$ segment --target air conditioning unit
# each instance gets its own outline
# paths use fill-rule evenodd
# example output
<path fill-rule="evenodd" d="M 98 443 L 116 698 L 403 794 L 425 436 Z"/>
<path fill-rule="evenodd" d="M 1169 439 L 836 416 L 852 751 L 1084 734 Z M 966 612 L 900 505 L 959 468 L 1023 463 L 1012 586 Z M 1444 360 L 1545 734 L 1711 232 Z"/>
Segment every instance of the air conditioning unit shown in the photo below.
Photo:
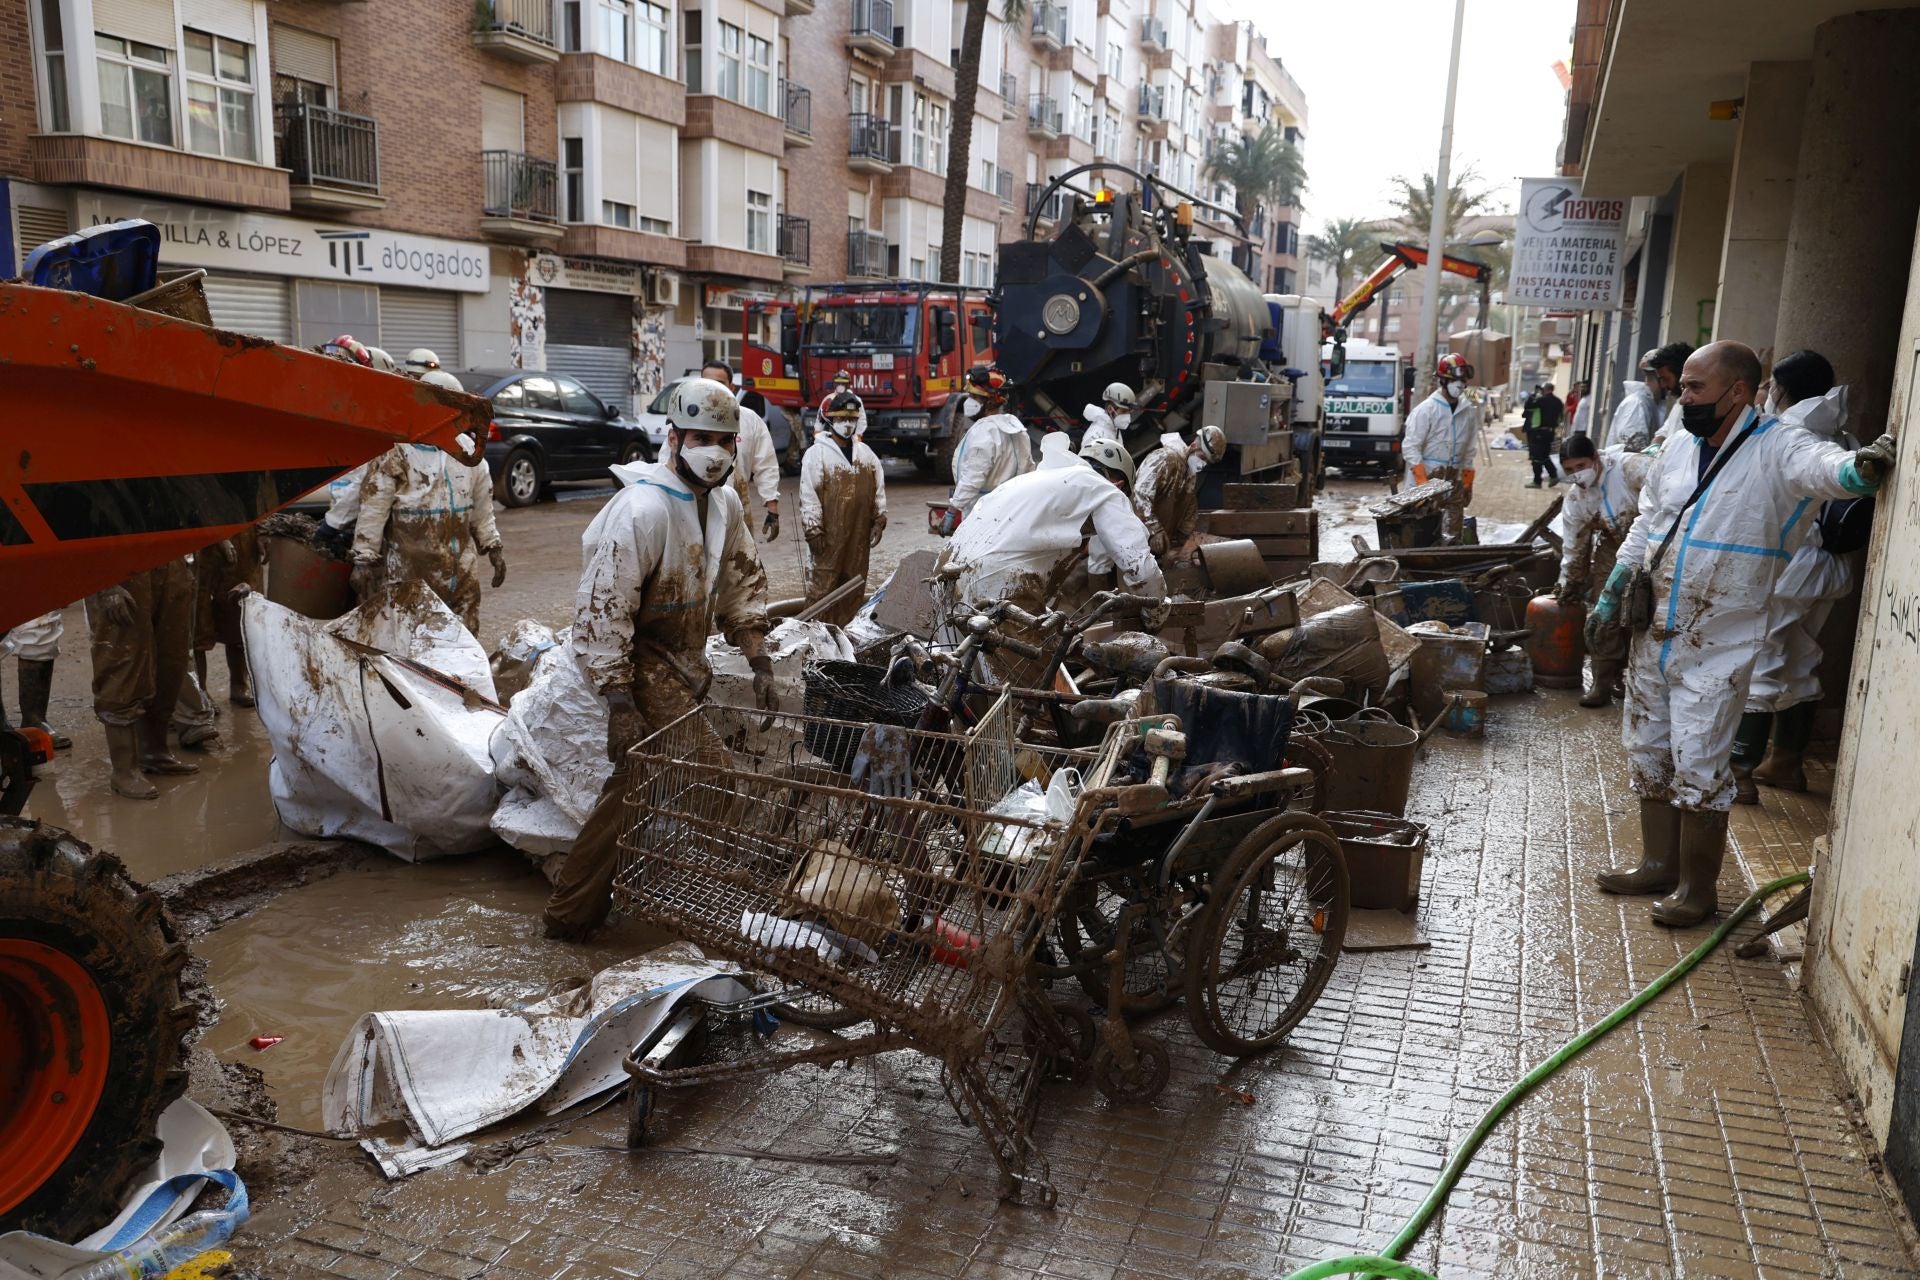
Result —
<path fill-rule="evenodd" d="M 675 275 L 664 272 L 653 272 L 649 279 L 648 299 L 651 304 L 663 307 L 677 307 L 679 303 L 679 278 Z"/>

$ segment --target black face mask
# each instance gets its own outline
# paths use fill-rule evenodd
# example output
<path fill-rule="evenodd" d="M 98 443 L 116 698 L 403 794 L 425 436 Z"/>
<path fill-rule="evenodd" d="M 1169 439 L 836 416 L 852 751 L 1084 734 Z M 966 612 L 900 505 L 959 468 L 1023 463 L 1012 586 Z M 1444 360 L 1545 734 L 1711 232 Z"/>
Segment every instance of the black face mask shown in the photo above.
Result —
<path fill-rule="evenodd" d="M 1700 438 L 1710 438 L 1718 430 L 1724 416 L 1718 408 L 1720 400 L 1709 403 L 1681 404 L 1681 425 L 1691 434 Z"/>

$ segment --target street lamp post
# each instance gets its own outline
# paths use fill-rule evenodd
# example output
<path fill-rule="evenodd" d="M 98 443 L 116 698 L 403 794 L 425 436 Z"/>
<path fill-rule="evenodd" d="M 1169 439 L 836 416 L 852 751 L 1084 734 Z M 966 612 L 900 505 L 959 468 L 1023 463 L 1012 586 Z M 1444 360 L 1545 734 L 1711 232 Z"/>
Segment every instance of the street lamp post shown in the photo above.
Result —
<path fill-rule="evenodd" d="M 1456 0 L 1452 30 L 1451 47 L 1438 162 L 1435 177 L 1428 242 L 1428 257 L 1421 327 L 1417 349 L 1417 364 L 1419 376 L 1431 382 L 1436 356 L 1441 270 L 1450 200 L 1450 165 L 1455 106 L 1466 0 Z"/>

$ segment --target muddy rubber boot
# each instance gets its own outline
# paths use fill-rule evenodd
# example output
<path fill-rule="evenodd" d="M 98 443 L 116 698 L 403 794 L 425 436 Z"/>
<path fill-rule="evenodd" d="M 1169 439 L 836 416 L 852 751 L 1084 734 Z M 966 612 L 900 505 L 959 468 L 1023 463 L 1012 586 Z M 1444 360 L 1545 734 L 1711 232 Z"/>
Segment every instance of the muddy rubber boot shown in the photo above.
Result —
<path fill-rule="evenodd" d="M 1807 788 L 1803 753 L 1785 751 L 1776 746 L 1770 746 L 1764 759 L 1751 773 L 1751 781 L 1779 789 L 1803 793 Z"/>
<path fill-rule="evenodd" d="M 1717 912 L 1717 883 L 1724 859 L 1729 816 L 1726 811 L 1680 811 L 1680 881 L 1674 892 L 1654 904 L 1650 912 L 1657 923 L 1673 927 L 1687 927 L 1699 924 Z"/>
<path fill-rule="evenodd" d="M 1666 802 L 1642 798 L 1640 802 L 1640 819 L 1643 847 L 1642 861 L 1637 867 L 1625 872 L 1607 871 L 1596 874 L 1596 883 L 1604 892 L 1626 895 L 1662 894 L 1674 889 L 1680 878 L 1678 846 L 1682 813 Z"/>
<path fill-rule="evenodd" d="M 244 648 L 240 645 L 227 645 L 226 649 L 229 671 L 230 706 L 242 708 L 253 708 L 257 704 L 251 688 L 250 672 Z"/>
<path fill-rule="evenodd" d="M 1614 687 L 1624 663 L 1592 659 L 1590 681 L 1578 702 L 1581 707 L 1596 708 L 1609 706 L 1614 696 Z"/>
<path fill-rule="evenodd" d="M 158 798 L 158 789 L 141 774 L 138 758 L 137 727 L 132 725 L 110 725 L 103 725 L 111 764 L 110 787 L 115 794 L 131 799 L 148 800 Z"/>
<path fill-rule="evenodd" d="M 1735 786 L 1734 804 L 1760 805 L 1760 798 L 1756 782 L 1756 770 L 1739 764 L 1732 764 L 1731 771 Z"/>
<path fill-rule="evenodd" d="M 172 754 L 167 743 L 168 721 L 164 713 L 157 721 L 151 718 L 145 719 L 137 726 L 140 749 L 139 761 L 141 770 L 146 773 L 172 776 L 196 774 L 200 766 L 182 760 Z"/>
<path fill-rule="evenodd" d="M 71 749 L 72 743 L 70 738 L 54 729 L 47 721 L 54 664 L 52 660 L 31 660 L 23 658 L 18 661 L 19 694 L 22 726 L 37 728 L 47 732 L 56 750 Z"/>

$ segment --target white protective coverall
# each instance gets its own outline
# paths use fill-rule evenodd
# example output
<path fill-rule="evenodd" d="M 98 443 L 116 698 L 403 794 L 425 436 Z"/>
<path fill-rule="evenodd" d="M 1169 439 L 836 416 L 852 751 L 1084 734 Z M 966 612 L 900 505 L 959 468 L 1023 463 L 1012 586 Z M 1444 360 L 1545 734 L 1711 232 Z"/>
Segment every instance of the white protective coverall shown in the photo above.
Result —
<path fill-rule="evenodd" d="M 1187 466 L 1190 450 L 1178 432 L 1169 432 L 1160 437 L 1161 447 L 1148 456 L 1139 466 L 1132 497 L 1134 507 L 1148 531 L 1150 544 L 1158 557 L 1177 551 L 1192 537 L 1198 526 L 1197 486 L 1194 473 Z"/>
<path fill-rule="evenodd" d="M 1661 427 L 1662 408 L 1645 381 L 1636 379 L 1622 383 L 1622 397 L 1610 421 L 1604 446 L 1629 452 L 1637 452 L 1647 447 Z"/>
<path fill-rule="evenodd" d="M 1766 632 L 1769 595 L 1790 557 L 1788 542 L 1822 499 L 1852 497 L 1839 476 L 1852 451 L 1766 418 L 1715 477 L 1707 492 L 1686 512 L 1653 580 L 1653 625 L 1632 639 L 1622 732 L 1636 794 L 1689 810 L 1728 810 L 1735 794 L 1729 761 L 1738 724 L 1746 704 L 1750 676 Z M 1665 446 L 1649 469 L 1636 519 L 1619 551 L 1619 563 L 1643 568 L 1699 481 L 1704 442 L 1686 435 Z M 1727 435 L 1727 446 L 1760 415 L 1749 407 Z"/>
<path fill-rule="evenodd" d="M 1598 453 L 1599 477 L 1591 486 L 1570 482 L 1565 490 L 1562 512 L 1551 525 L 1562 540 L 1561 582 L 1579 590 L 1588 604 L 1595 599 L 1612 570 L 1617 549 L 1638 512 L 1641 485 L 1645 477 L 1645 466 L 1628 466 L 1626 459 L 1631 456 L 1611 447 Z"/>
<path fill-rule="evenodd" d="M 1765 639 L 1753 670 L 1746 708 L 1749 712 L 1778 712 L 1822 697 L 1819 670 L 1823 651 L 1818 639 L 1835 602 L 1852 591 L 1855 577 L 1852 560 L 1824 550 L 1818 532 L 1817 509 L 1809 509 L 1795 525 L 1785 541 L 1791 557 L 1776 583 L 1769 605 Z M 1855 444 L 1844 430 L 1846 388 L 1838 385 L 1824 397 L 1799 400 L 1779 415 L 1780 429 L 1797 429 L 1852 449 Z"/>
<path fill-rule="evenodd" d="M 396 445 L 371 464 L 361 490 L 352 554 L 356 562 L 378 558 L 384 545 L 385 579 L 389 584 L 419 578 L 477 635 L 480 589 L 476 568 L 479 555 L 501 543 L 493 508 L 493 487 L 485 459 L 468 467 L 433 445 Z"/>
<path fill-rule="evenodd" d="M 964 513 L 970 513 L 978 500 L 1013 478 L 1030 472 L 1034 466 L 1031 444 L 1024 424 L 1015 415 L 1001 413 L 979 418 L 960 440 L 954 459 L 955 485 L 949 502 Z"/>
<path fill-rule="evenodd" d="M 754 411 L 741 406 L 738 411 L 740 429 L 735 464 L 730 481 L 748 512 L 763 512 L 765 504 L 779 499 L 780 470 L 770 431 L 763 417 Z M 756 528 L 754 520 L 748 519 L 749 529 Z"/>
<path fill-rule="evenodd" d="M 884 526 L 886 510 L 885 483 L 881 462 L 871 449 L 855 437 L 845 445 L 829 433 L 816 438 L 804 456 L 799 486 L 800 520 L 806 548 L 806 598 L 810 605 L 856 577 L 868 576 L 875 526 Z M 861 608 L 862 596 L 855 594 L 820 616 L 820 620 L 844 627 Z"/>
<path fill-rule="evenodd" d="M 328 486 L 328 509 L 323 518 L 326 524 L 339 531 L 350 535 L 354 532 L 361 504 L 363 479 L 372 463 L 364 463 L 332 479 Z"/>
<path fill-rule="evenodd" d="M 1006 598 L 1032 611 L 1042 608 L 1059 583 L 1050 581 L 1083 539 L 1083 529 L 1091 519 L 1094 531 L 1088 545 L 1087 572 L 1095 575 L 1117 571 L 1121 589 L 1146 595 L 1165 595 L 1165 580 L 1150 550 L 1147 530 L 1123 492 L 1087 465 L 1032 472 L 1009 480 L 980 501 L 950 541 L 947 562 L 961 569 L 957 584 L 961 599 L 978 606 Z"/>
<path fill-rule="evenodd" d="M 1117 426 L 1108 410 L 1102 404 L 1088 404 L 1083 411 L 1083 416 L 1089 424 L 1082 436 L 1081 443 L 1082 447 L 1097 440 L 1106 439 L 1124 447 L 1121 427 Z"/>
<path fill-rule="evenodd" d="M 1463 394 L 1458 405 L 1450 405 L 1441 391 L 1436 390 L 1413 410 L 1406 423 L 1403 445 L 1403 456 L 1408 467 L 1423 466 L 1430 473 L 1442 466 L 1464 471 L 1473 469 L 1479 441 L 1480 406 Z"/>
<path fill-rule="evenodd" d="M 1582 397 L 1573 415 L 1571 431 L 1576 434 L 1590 434 L 1590 427 L 1592 415 L 1592 395 Z"/>
<path fill-rule="evenodd" d="M 58 656 L 58 643 L 64 632 L 64 622 L 61 610 L 55 610 L 14 627 L 7 635 L 12 642 L 21 661 L 51 661 Z"/>

